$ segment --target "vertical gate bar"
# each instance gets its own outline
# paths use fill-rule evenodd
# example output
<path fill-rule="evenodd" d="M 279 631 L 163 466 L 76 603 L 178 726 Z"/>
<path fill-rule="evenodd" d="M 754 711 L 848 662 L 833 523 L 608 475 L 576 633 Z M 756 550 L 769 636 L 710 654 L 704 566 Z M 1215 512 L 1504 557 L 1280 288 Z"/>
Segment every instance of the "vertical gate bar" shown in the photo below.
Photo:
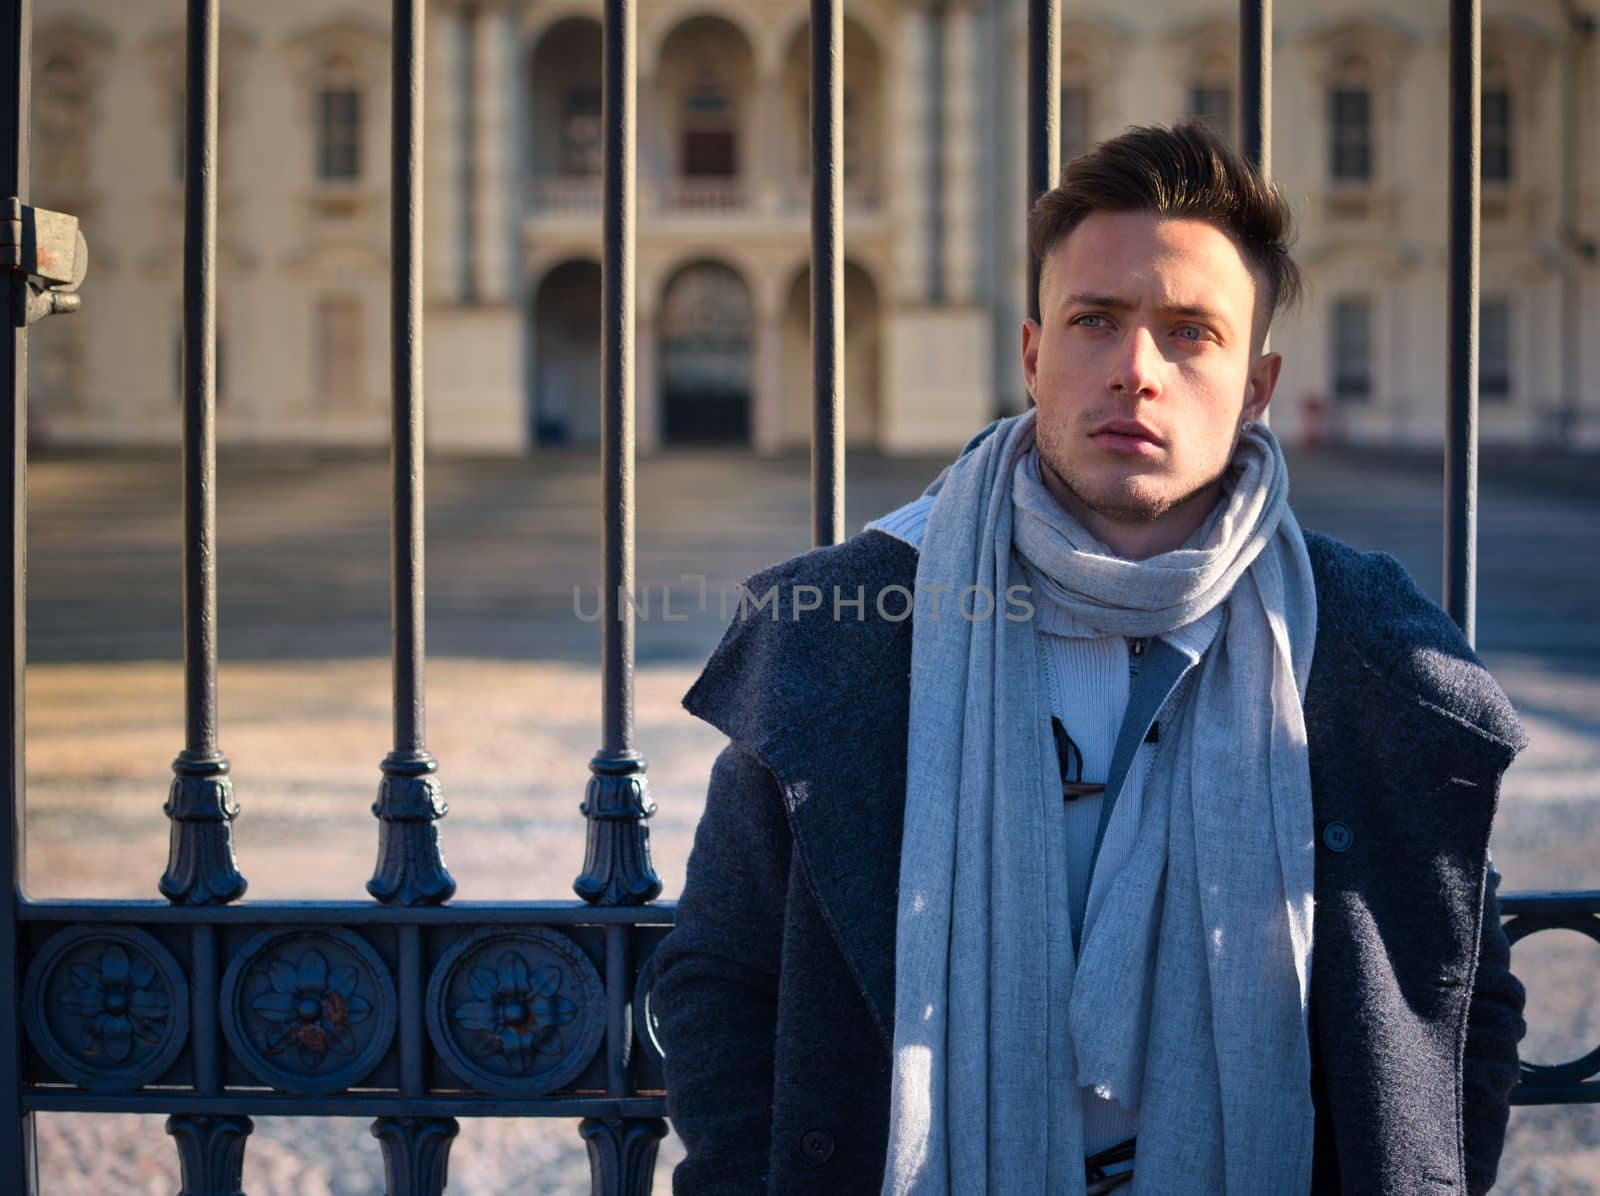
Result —
<path fill-rule="evenodd" d="M 1245 156 L 1267 177 L 1271 171 L 1272 0 L 1239 0 L 1240 56 L 1239 106 L 1241 141 Z"/>
<path fill-rule="evenodd" d="M 637 76 L 637 13 L 635 0 L 604 0 L 602 105 L 603 149 L 602 350 L 602 746 L 590 763 L 592 774 L 581 809 L 587 818 L 585 863 L 573 889 L 588 903 L 608 905 L 643 904 L 658 895 L 662 885 L 651 864 L 645 820 L 652 812 L 644 759 L 634 746 L 634 617 L 635 453 L 634 399 Z M 578 1126 L 590 1155 L 591 1191 L 600 1196 L 649 1192 L 657 1143 L 666 1131 L 661 1119 L 586 1118 Z M 618 1028 L 616 1012 L 631 992 L 626 977 L 613 974 L 627 956 L 607 935 L 608 1088 L 627 1092 L 625 1027 Z"/>
<path fill-rule="evenodd" d="M 572 887 L 587 902 L 608 905 L 643 904 L 659 894 L 662 885 L 651 864 L 645 819 L 654 812 L 645 775 L 646 762 L 634 745 L 634 660 L 635 412 L 634 408 L 636 153 L 636 0 L 605 0 L 603 19 L 602 141 L 603 145 L 602 356 L 602 746 L 590 762 L 591 775 L 581 809 L 587 819 L 585 862 Z"/>
<path fill-rule="evenodd" d="M 7 272 L 6 290 L 9 334 L 0 336 L 0 374 L 9 384 L 4 493 L 9 503 L 9 516 L 0 520 L 0 534 L 6 538 L 10 565 L 5 585 L 8 609 L 7 657 L 0 689 L 6 728 L 3 808 L 0 812 L 0 833 L 7 839 L 0 853 L 0 971 L 7 977 L 0 987 L 0 1165 L 0 1190 L 30 1196 L 37 1192 L 34 1119 L 22 1104 L 23 1031 L 20 1003 L 20 978 L 23 974 L 21 928 L 16 917 L 23 893 L 25 865 L 24 807 L 25 803 L 24 710 L 26 547 L 26 279 L 20 272 Z M 26 197 L 30 62 L 31 0 L 0 1 L 0 67 L 7 75 L 0 93 L 0 196 Z"/>
<path fill-rule="evenodd" d="M 186 28 L 183 314 L 183 430 L 185 746 L 173 764 L 175 775 L 166 809 L 171 823 L 170 861 L 158 887 L 171 903 L 222 904 L 237 898 L 246 888 L 234 858 L 231 824 L 237 813 L 226 758 L 218 746 L 215 523 L 216 235 L 219 0 L 188 0 Z M 165 1122 L 181 1157 L 182 1196 L 234 1196 L 240 1189 L 245 1143 L 254 1126 L 249 1117 L 177 1114 Z M 196 1087 L 213 1094 L 221 1089 L 217 976 L 214 929 L 196 929 L 192 998 Z"/>
<path fill-rule="evenodd" d="M 381 762 L 382 781 L 373 811 L 380 823 L 377 862 L 366 889 L 380 903 L 409 906 L 442 904 L 452 896 L 456 887 L 443 859 L 437 822 L 448 812 L 437 773 L 438 763 L 425 746 L 424 644 L 424 554 L 422 248 L 423 200 L 421 173 L 426 0 L 393 0 L 391 211 L 391 342 L 392 363 L 391 470 L 392 474 L 391 581 L 394 749 Z"/>
<path fill-rule="evenodd" d="M 422 928 L 416 925 L 406 925 L 398 929 L 398 989 L 405 998 L 401 1001 L 398 1031 L 400 1062 L 400 1089 L 403 1096 L 422 1097 L 427 1087 L 423 998 L 425 981 L 423 959 Z"/>
<path fill-rule="evenodd" d="M 189 904 L 229 902 L 242 894 L 246 886 L 235 861 L 231 824 L 237 814 L 227 760 L 217 742 L 217 613 L 215 508 L 216 252 L 218 61 L 219 0 L 187 0 L 186 43 L 183 305 L 183 603 L 186 739 L 173 767 L 175 774 L 166 808 L 171 824 L 169 863 L 158 887 L 171 902 Z"/>
<path fill-rule="evenodd" d="M 838 0 L 811 0 L 810 8 L 811 258 L 811 316 L 813 372 L 812 502 L 814 547 L 835 544 L 843 539 L 844 522 L 843 351 L 843 287 L 842 178 L 843 66 L 842 3 Z"/>
<path fill-rule="evenodd" d="M 1475 635 L 1475 592 L 1478 444 L 1479 203 L 1480 163 L 1481 0 L 1451 0 L 1449 27 L 1449 229 L 1447 415 L 1445 466 L 1445 506 L 1444 587 L 1445 608 L 1471 643 Z"/>
<path fill-rule="evenodd" d="M 620 596 L 633 593 L 635 516 L 634 408 L 636 155 L 636 12 L 633 0 L 606 0 L 603 33 L 603 199 L 602 456 L 603 460 L 602 587 L 606 602 L 603 630 L 603 752 L 620 755 L 632 752 L 634 729 L 634 626 L 632 605 L 619 609 Z"/>
<path fill-rule="evenodd" d="M 627 1015 L 632 989 L 629 979 L 631 971 L 630 927 L 623 925 L 606 926 L 605 941 L 607 1011 L 606 1036 L 607 1060 L 607 1095 L 619 1097 L 627 1095 L 631 1026 Z"/>
<path fill-rule="evenodd" d="M 201 1096 L 216 1096 L 222 1091 L 222 1071 L 220 1059 L 221 1022 L 217 1006 L 219 975 L 217 959 L 217 926 L 197 923 L 190 931 L 192 959 L 190 970 L 191 1044 L 195 1092 Z"/>
<path fill-rule="evenodd" d="M 1059 121 L 1060 105 L 1060 37 L 1061 21 L 1060 0 L 1030 0 L 1028 38 L 1028 126 L 1027 177 L 1029 211 L 1036 199 L 1057 184 L 1060 169 Z M 1038 290 L 1040 263 L 1029 249 L 1027 312 L 1036 321 L 1040 318 Z"/>

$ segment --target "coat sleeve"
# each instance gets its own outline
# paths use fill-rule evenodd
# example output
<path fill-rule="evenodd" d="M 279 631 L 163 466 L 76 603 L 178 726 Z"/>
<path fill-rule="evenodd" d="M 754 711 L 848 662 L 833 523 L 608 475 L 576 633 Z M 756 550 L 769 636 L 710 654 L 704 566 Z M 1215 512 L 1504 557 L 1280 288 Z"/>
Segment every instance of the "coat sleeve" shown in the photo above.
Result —
<path fill-rule="evenodd" d="M 1497 895 L 1500 876 L 1490 864 L 1486 882 L 1478 966 L 1469 1011 L 1463 1075 L 1463 1129 L 1467 1185 L 1470 1196 L 1480 1196 L 1493 1186 L 1505 1137 L 1509 1110 L 1508 1096 L 1520 1077 L 1517 1044 L 1524 1034 L 1525 988 L 1510 971 L 1510 946 L 1502 926 Z"/>
<path fill-rule="evenodd" d="M 675 928 L 660 944 L 652 1005 L 664 1051 L 668 1116 L 687 1150 L 672 1179 L 676 1196 L 725 1196 L 766 1191 L 771 1131 L 774 1043 L 782 930 L 792 844 L 780 788 L 769 769 L 746 750 L 730 743 L 716 761 L 688 865 L 686 884 L 677 906 Z"/>

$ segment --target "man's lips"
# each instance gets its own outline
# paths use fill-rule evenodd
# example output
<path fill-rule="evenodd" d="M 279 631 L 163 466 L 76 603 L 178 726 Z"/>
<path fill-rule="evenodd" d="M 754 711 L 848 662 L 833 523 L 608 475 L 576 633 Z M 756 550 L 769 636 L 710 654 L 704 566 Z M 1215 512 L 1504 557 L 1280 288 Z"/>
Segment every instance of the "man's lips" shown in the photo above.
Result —
<path fill-rule="evenodd" d="M 1165 441 L 1151 429 L 1137 421 L 1129 420 L 1117 420 L 1102 425 L 1090 433 L 1090 439 L 1104 447 L 1116 449 L 1147 450 L 1165 447 Z"/>

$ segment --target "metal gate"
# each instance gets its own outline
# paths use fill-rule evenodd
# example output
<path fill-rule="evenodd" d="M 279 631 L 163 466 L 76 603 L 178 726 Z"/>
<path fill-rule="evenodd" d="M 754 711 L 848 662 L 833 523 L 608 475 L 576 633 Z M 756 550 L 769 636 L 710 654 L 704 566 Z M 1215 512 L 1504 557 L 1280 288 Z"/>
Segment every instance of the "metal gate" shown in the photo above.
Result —
<path fill-rule="evenodd" d="M 29 901 L 23 888 L 23 733 L 27 323 L 74 306 L 87 255 L 73 219 L 25 205 L 31 0 L 0 0 L 0 196 L 13 196 L 3 250 L 13 335 L 0 338 L 0 373 L 7 391 L 8 615 L 3 694 L 6 745 L 0 892 L 0 1192 L 37 1192 L 32 1120 L 35 1111 L 164 1112 L 180 1156 L 184 1196 L 235 1196 L 253 1115 L 371 1116 L 393 1196 L 441 1193 L 458 1116 L 581 1116 L 596 1193 L 647 1193 L 664 1124 L 662 1061 L 649 1018 L 650 955 L 673 921 L 650 862 L 645 821 L 653 810 L 633 724 L 634 581 L 635 0 L 604 0 L 602 735 L 583 806 L 588 843 L 574 902 L 456 903 L 438 843 L 445 803 L 438 764 L 425 746 L 420 163 L 425 0 L 393 0 L 392 361 L 392 566 L 394 750 L 379 764 L 377 862 L 366 903 L 247 903 L 230 836 L 236 806 L 217 721 L 215 564 L 216 156 L 219 0 L 187 0 L 183 410 L 185 729 L 165 810 L 172 828 L 162 902 Z M 1476 474 L 1480 0 L 1450 0 L 1450 243 L 1445 604 L 1470 638 L 1473 629 Z M 842 3 L 811 0 L 813 439 L 813 542 L 843 538 Z M 1030 0 L 1028 194 L 1051 186 L 1058 172 L 1059 0 Z M 1243 146 L 1270 169 L 1271 1 L 1240 3 Z M 1510 894 L 1500 899 L 1513 942 L 1539 929 L 1566 928 L 1600 939 L 1600 893 Z M 1517 1103 L 1600 1101 L 1600 1049 L 1561 1066 L 1525 1066 Z M 1030 311 L 1036 303 L 1037 262 L 1029 274 Z"/>

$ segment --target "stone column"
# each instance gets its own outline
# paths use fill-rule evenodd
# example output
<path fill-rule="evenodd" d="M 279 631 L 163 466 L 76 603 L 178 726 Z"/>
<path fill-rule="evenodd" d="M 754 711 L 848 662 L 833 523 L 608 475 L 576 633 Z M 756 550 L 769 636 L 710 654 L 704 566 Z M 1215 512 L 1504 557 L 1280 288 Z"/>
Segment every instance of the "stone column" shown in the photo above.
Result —
<path fill-rule="evenodd" d="M 656 451 L 660 443 L 659 398 L 657 394 L 658 378 L 658 350 L 656 326 L 653 312 L 641 310 L 636 313 L 635 330 L 635 430 L 636 450 L 642 454 Z"/>
<path fill-rule="evenodd" d="M 512 248 L 516 243 L 510 190 L 517 147 L 513 141 L 515 72 L 509 68 L 518 43 L 510 11 L 496 3 L 476 4 L 471 10 L 471 55 L 476 78 L 469 80 L 474 117 L 470 134 L 473 140 L 471 182 L 473 209 L 475 272 L 481 300 L 491 303 L 506 303 L 512 294 Z"/>
<path fill-rule="evenodd" d="M 962 306 L 976 301 L 978 292 L 978 218 L 980 190 L 987 183 L 979 161 L 980 114 L 977 81 L 980 68 L 977 51 L 980 32 L 974 8 L 966 3 L 951 3 L 943 10 L 944 33 L 940 41 L 944 55 L 943 86 L 944 121 L 942 142 L 944 197 L 942 226 L 945 295 L 949 302 Z"/>
<path fill-rule="evenodd" d="M 785 201 L 785 188 L 791 181 L 785 158 L 786 141 L 783 125 L 783 77 L 780 69 L 764 69 L 770 64 L 764 64 L 756 80 L 755 118 L 751 126 L 755 134 L 745 158 L 748 193 L 756 210 L 768 216 L 794 205 Z"/>
<path fill-rule="evenodd" d="M 886 128 L 895 132 L 884 139 L 889 159 L 885 173 L 889 226 L 898 230 L 893 242 L 893 265 L 887 276 L 893 291 L 885 297 L 889 305 L 924 302 L 926 295 L 929 199 L 925 182 L 927 176 L 926 81 L 929 27 L 925 10 L 907 7 L 896 10 L 892 43 L 885 48 Z"/>
<path fill-rule="evenodd" d="M 775 453 L 782 449 L 784 382 L 783 357 L 783 325 L 781 308 L 758 312 L 754 359 L 752 407 L 752 446 L 761 454 Z"/>

